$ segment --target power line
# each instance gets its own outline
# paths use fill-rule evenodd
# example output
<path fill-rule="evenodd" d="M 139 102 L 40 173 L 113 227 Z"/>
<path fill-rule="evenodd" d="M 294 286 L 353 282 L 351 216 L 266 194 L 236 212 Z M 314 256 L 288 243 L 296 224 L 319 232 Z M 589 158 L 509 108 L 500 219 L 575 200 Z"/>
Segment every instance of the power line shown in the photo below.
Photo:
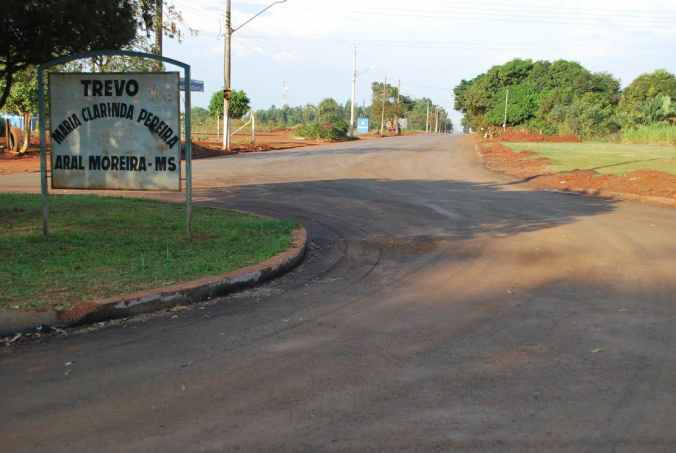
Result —
<path fill-rule="evenodd" d="M 545 6 L 538 4 L 511 4 L 506 7 L 504 3 L 484 2 L 454 2 L 450 4 L 445 0 L 430 3 L 429 0 L 426 2 L 416 2 L 415 7 L 416 10 L 421 10 L 433 8 L 440 8 L 445 10 L 464 9 L 490 11 L 499 11 L 518 12 L 523 13 L 524 9 L 530 12 L 538 12 L 549 13 L 558 15 L 562 12 L 571 11 L 578 15 L 582 12 L 609 15 L 607 14 L 628 13 L 632 16 L 639 14 L 648 15 L 658 14 L 663 15 L 667 14 L 676 16 L 676 10 L 667 11 L 661 10 L 648 10 L 628 9 L 606 8 L 588 8 L 557 6 Z M 399 5 L 410 7 L 411 3 L 407 0 L 388 0 L 380 3 L 390 8 Z M 351 10 L 355 6 L 362 8 L 365 6 L 363 1 L 359 0 L 352 0 L 352 5 L 350 5 L 350 0 L 343 0 L 340 4 Z M 293 3 L 300 6 L 307 5 L 318 6 L 318 1 L 307 1 L 297 0 Z M 251 7 L 264 5 L 264 3 L 232 3 L 240 6 Z M 372 1 L 368 4 L 373 8 L 380 8 L 374 5 L 379 2 Z"/>
<path fill-rule="evenodd" d="M 494 50 L 546 49 L 573 50 L 598 49 L 609 50 L 617 49 L 638 50 L 652 49 L 657 50 L 667 50 L 676 48 L 676 44 L 624 44 L 618 43 L 610 45 L 592 45 L 582 43 L 550 44 L 531 44 L 521 43 L 489 44 L 478 42 L 467 43 L 428 41 L 403 41 L 381 40 L 357 40 L 356 44 L 361 47 L 394 47 L 398 48 L 463 49 Z M 335 38 L 311 38 L 280 36 L 258 36 L 269 40 L 284 41 L 295 41 L 305 43 L 355 45 L 355 40 L 351 40 Z M 247 39 L 251 37 L 243 34 L 238 38 Z"/>
<path fill-rule="evenodd" d="M 351 77 L 351 71 L 332 67 L 325 65 L 319 64 L 297 56 L 291 52 L 279 46 L 268 38 L 261 36 L 256 32 L 254 27 L 250 27 L 247 31 L 246 39 L 249 39 L 263 49 L 276 58 L 295 66 L 301 69 L 324 77 L 335 78 L 347 78 Z M 243 35 L 235 35 L 232 36 L 237 39 L 243 38 Z"/>
<path fill-rule="evenodd" d="M 305 8 L 287 7 L 290 9 L 336 13 L 344 13 L 352 15 L 371 15 L 397 17 L 438 19 L 455 19 L 499 22 L 518 23 L 550 24 L 565 25 L 597 26 L 619 28 L 644 28 L 649 25 L 654 29 L 676 29 L 676 24 L 669 26 L 656 26 L 651 24 L 645 20 L 643 24 L 623 23 L 625 24 L 598 22 L 597 18 L 582 19 L 587 21 L 555 20 L 542 20 L 561 16 L 556 15 L 544 16 L 522 15 L 516 16 L 512 19 L 505 19 L 506 14 L 493 14 L 467 13 L 463 12 L 442 14 L 425 14 L 410 12 L 391 12 L 360 10 L 330 9 L 325 9 L 309 7 Z M 625 21 L 638 22 L 635 18 L 621 19 Z M 539 19 L 537 20 L 523 20 L 525 18 Z M 674 23 L 670 21 L 665 23 Z"/>

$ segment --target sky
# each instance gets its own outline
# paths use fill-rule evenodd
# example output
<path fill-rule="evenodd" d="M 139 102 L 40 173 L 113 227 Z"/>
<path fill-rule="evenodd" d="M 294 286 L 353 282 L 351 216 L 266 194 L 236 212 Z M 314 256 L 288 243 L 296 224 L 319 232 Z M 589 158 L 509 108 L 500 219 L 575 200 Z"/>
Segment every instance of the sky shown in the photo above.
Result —
<path fill-rule="evenodd" d="M 428 97 L 448 111 L 455 126 L 459 126 L 461 114 L 453 110 L 453 89 L 463 79 L 471 79 L 495 66 L 515 58 L 553 61 L 559 59 L 577 61 L 592 72 L 609 72 L 626 86 L 639 75 L 663 68 L 676 74 L 676 2 L 672 0 L 567 0 L 469 0 L 465 1 L 439 0 L 288 0 L 278 3 L 248 23 L 243 23 L 274 2 L 263 0 L 232 0 L 232 21 L 234 30 L 232 42 L 231 88 L 247 92 L 253 109 L 266 109 L 273 105 L 281 107 L 283 89 L 288 106 L 315 104 L 330 96 L 343 105 L 351 96 L 353 53 L 356 46 L 358 73 L 355 102 L 370 105 L 371 82 L 385 80 L 395 86 L 401 83 L 401 93 L 415 98 Z M 192 106 L 207 107 L 212 93 L 224 87 L 224 31 L 226 0 L 169 0 L 183 15 L 186 24 L 199 32 L 195 36 L 186 31 L 183 41 L 165 39 L 163 55 L 191 64 L 192 78 L 205 81 L 205 93 L 192 93 Z"/>

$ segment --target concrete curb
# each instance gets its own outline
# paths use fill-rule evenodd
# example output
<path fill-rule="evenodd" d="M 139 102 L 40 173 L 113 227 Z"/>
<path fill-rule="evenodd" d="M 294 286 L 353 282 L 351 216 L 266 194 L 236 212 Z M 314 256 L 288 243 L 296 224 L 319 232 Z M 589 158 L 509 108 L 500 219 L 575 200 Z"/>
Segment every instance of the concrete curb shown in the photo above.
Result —
<path fill-rule="evenodd" d="M 161 288 L 141 291 L 100 300 L 81 303 L 67 309 L 57 310 L 51 308 L 27 310 L 10 310 L 0 313 L 0 338 L 16 333 L 32 331 L 41 326 L 75 326 L 165 310 L 180 305 L 188 305 L 226 295 L 255 285 L 283 274 L 294 268 L 302 259 L 306 251 L 307 241 L 307 231 L 302 227 L 295 231 L 291 248 L 261 263 L 221 275 Z"/>

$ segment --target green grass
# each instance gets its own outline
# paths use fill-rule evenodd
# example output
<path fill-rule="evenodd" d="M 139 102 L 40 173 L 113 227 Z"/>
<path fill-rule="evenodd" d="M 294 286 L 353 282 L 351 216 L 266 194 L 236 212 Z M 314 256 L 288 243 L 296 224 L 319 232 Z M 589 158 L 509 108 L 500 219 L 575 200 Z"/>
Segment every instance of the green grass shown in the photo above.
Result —
<path fill-rule="evenodd" d="M 676 126 L 660 124 L 653 124 L 649 125 L 644 125 L 631 129 L 623 129 L 620 138 L 623 143 L 644 143 L 651 144 L 676 145 Z"/>
<path fill-rule="evenodd" d="M 676 175 L 676 146 L 643 145 L 639 144 L 620 144 L 593 142 L 583 143 L 503 143 L 508 147 L 517 152 L 525 150 L 535 151 L 541 155 L 530 158 L 546 156 L 554 161 L 547 170 L 558 172 L 567 172 L 577 169 L 584 170 L 591 169 L 597 171 L 600 175 L 607 174 L 620 175 L 637 170 L 654 170 L 661 171 Z"/>
<path fill-rule="evenodd" d="M 241 213 L 200 207 L 193 207 L 193 243 L 189 245 L 186 239 L 185 205 L 147 200 L 87 195 L 49 196 L 51 240 L 46 239 L 42 232 L 41 196 L 25 194 L 0 194 L 0 310 L 45 306 L 68 307 L 75 303 L 217 275 L 263 261 L 289 248 L 297 223 L 265 219 Z"/>

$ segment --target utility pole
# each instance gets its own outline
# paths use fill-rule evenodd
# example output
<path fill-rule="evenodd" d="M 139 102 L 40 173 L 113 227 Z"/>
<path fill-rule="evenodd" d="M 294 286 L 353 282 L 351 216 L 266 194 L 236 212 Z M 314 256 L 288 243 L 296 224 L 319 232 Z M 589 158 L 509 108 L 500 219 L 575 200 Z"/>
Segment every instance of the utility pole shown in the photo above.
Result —
<path fill-rule="evenodd" d="M 225 56 L 224 77 L 225 81 L 224 88 L 224 107 L 223 140 L 223 150 L 230 150 L 231 146 L 230 139 L 230 107 L 231 91 L 230 87 L 231 79 L 231 37 L 232 33 L 231 22 L 231 0 L 227 0 L 226 12 L 225 35 Z"/>
<path fill-rule="evenodd" d="M 399 122 L 399 116 L 398 118 L 399 111 L 400 97 L 401 85 L 401 81 L 399 78 L 398 82 L 397 101 L 397 108 L 395 117 L 396 119 L 396 123 L 394 126 L 397 133 L 398 134 L 400 133 Z"/>
<path fill-rule="evenodd" d="M 438 124 L 439 114 L 438 116 L 439 111 L 438 107 L 436 107 L 435 122 L 435 133 L 439 132 L 438 131 Z"/>
<path fill-rule="evenodd" d="M 225 39 L 224 74 L 225 83 L 224 92 L 224 123 L 223 150 L 230 150 L 230 124 L 231 76 L 231 43 L 232 33 L 242 27 L 274 5 L 280 3 L 286 2 L 288 0 L 279 0 L 274 2 L 242 24 L 234 31 L 231 26 L 231 0 L 227 0 L 226 9 Z"/>
<path fill-rule="evenodd" d="M 283 70 L 282 79 L 283 77 L 282 92 L 282 100 L 281 107 L 283 110 L 286 104 L 285 94 L 288 90 L 286 86 L 285 76 L 285 72 Z"/>
<path fill-rule="evenodd" d="M 356 59 L 356 47 L 355 45 L 353 56 L 353 76 L 352 81 L 351 102 L 351 106 L 350 129 L 350 137 L 352 138 L 354 137 L 355 107 L 356 80 L 357 76 Z"/>
<path fill-rule="evenodd" d="M 426 122 L 426 134 L 429 133 L 429 114 L 430 100 L 428 99 L 427 107 Z"/>
<path fill-rule="evenodd" d="M 155 33 L 155 43 L 154 54 L 158 56 L 162 56 L 162 50 L 163 42 L 162 44 L 163 34 L 163 0 L 155 0 L 156 2 L 155 6 L 156 14 L 154 23 Z M 156 59 L 155 64 L 155 70 L 159 72 L 162 70 L 162 61 Z"/>
<path fill-rule="evenodd" d="M 252 122 L 252 143 L 255 144 L 256 140 L 256 135 L 255 116 L 255 112 L 252 108 L 251 112 Z"/>
<path fill-rule="evenodd" d="M 384 119 L 385 105 L 385 101 L 387 94 L 387 76 L 385 76 L 384 87 L 382 103 L 381 124 L 381 128 L 380 135 L 382 138 L 384 131 Z"/>
<path fill-rule="evenodd" d="M 507 88 L 506 92 L 505 109 L 504 117 L 503 130 L 504 131 L 506 130 L 507 120 L 507 115 L 508 99 L 508 95 L 509 91 Z"/>

